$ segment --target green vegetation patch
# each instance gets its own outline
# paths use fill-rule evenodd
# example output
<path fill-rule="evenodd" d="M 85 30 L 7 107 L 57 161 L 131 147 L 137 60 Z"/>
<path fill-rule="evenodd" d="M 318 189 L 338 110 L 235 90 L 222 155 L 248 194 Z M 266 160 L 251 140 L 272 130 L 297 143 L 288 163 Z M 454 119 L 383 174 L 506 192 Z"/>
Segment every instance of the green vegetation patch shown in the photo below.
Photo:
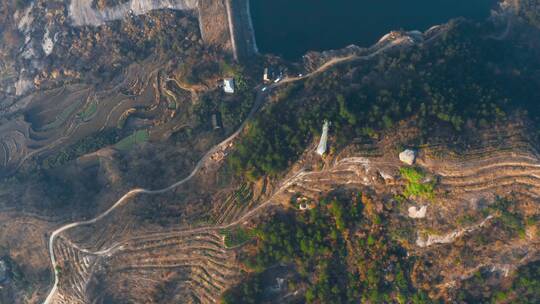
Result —
<path fill-rule="evenodd" d="M 276 175 L 288 167 L 290 160 L 298 157 L 312 138 L 312 134 L 319 134 L 326 111 L 321 104 L 315 104 L 311 106 L 313 117 L 303 117 L 302 113 L 296 110 L 293 103 L 279 102 L 270 108 L 247 127 L 247 131 L 233 153 L 228 159 L 231 167 L 237 175 L 243 175 L 251 180 L 255 180 L 264 175 Z M 290 87 L 296 92 L 302 86 L 294 85 Z"/>
<path fill-rule="evenodd" d="M 167 108 L 170 110 L 175 110 L 177 109 L 177 105 L 176 101 L 168 99 L 168 104 Z"/>
<path fill-rule="evenodd" d="M 132 134 L 124 138 L 117 143 L 115 144 L 115 148 L 120 150 L 123 151 L 127 151 L 131 150 L 134 146 L 142 143 L 147 141 L 149 138 L 149 134 L 148 130 L 139 130 L 137 131 L 136 131 Z"/>
<path fill-rule="evenodd" d="M 65 123 L 69 117 L 71 115 L 75 112 L 80 105 L 80 103 L 78 102 L 74 102 L 67 107 L 56 117 L 54 121 L 48 124 L 44 125 L 41 129 L 41 130 L 45 131 L 58 128 L 59 127 Z"/>
<path fill-rule="evenodd" d="M 235 90 L 236 94 L 241 93 L 245 93 L 249 91 L 251 86 L 252 88 L 255 84 L 250 82 L 248 78 L 248 71 L 244 70 L 244 66 L 239 65 L 229 64 L 223 61 L 220 64 L 220 70 L 223 77 L 230 77 L 234 78 Z"/>
<path fill-rule="evenodd" d="M 276 92 L 277 102 L 267 105 L 267 110 L 259 116 L 246 133 L 230 157 L 230 163 L 236 174 L 251 178 L 279 174 L 300 156 L 319 133 L 323 120 L 327 119 L 332 122 L 331 135 L 336 149 L 349 144 L 352 138 L 372 137 L 377 138 L 381 132 L 391 129 L 400 121 L 412 121 L 421 132 L 418 143 L 436 142 L 457 134 L 459 143 L 465 141 L 468 131 L 486 127 L 494 122 L 502 120 L 517 111 L 526 110 L 534 121 L 538 121 L 540 107 L 532 101 L 540 99 L 540 80 L 531 73 L 515 73 L 540 69 L 540 57 L 535 49 L 513 45 L 491 39 L 482 39 L 492 29 L 471 23 L 462 21 L 450 23 L 444 33 L 430 43 L 379 56 L 373 61 L 363 61 L 361 65 L 355 64 L 337 66 L 307 79 L 289 84 Z M 418 189 L 410 188 L 413 193 L 430 193 L 429 185 L 425 185 Z"/>
<path fill-rule="evenodd" d="M 287 265 L 288 275 L 279 275 L 288 278 L 284 286 L 294 286 L 282 293 L 286 293 L 303 290 L 303 303 L 358 303 L 362 302 L 377 303 L 429 303 L 427 296 L 413 287 L 410 275 L 412 264 L 407 258 L 404 250 L 389 237 L 385 229 L 384 216 L 376 212 L 375 203 L 368 196 L 352 191 L 345 191 L 327 197 L 318 203 L 319 207 L 300 213 L 289 212 L 276 215 L 267 223 L 263 224 L 255 230 L 258 242 L 256 250 L 245 254 L 244 262 L 247 267 L 252 269 L 252 273 L 245 281 L 224 293 L 223 303 L 262 303 L 270 291 L 270 286 L 264 285 L 261 276 L 279 265 Z"/>
<path fill-rule="evenodd" d="M 502 198 L 498 198 L 493 204 L 489 206 L 486 212 L 495 215 L 495 223 L 501 227 L 506 231 L 512 234 L 516 234 L 523 239 L 525 236 L 525 230 L 529 219 L 525 219 L 523 215 L 515 211 L 514 204 L 516 203 L 511 200 Z"/>
<path fill-rule="evenodd" d="M 427 182 L 423 182 L 426 176 L 425 173 L 418 168 L 412 167 L 401 167 L 400 172 L 401 176 L 407 181 L 403 195 L 408 198 L 415 197 L 433 200 L 434 195 L 435 181 Z"/>
<path fill-rule="evenodd" d="M 219 112 L 223 125 L 227 129 L 232 129 L 241 124 L 246 118 L 255 103 L 255 95 L 252 89 L 257 84 L 251 79 L 247 75 L 241 66 L 231 65 L 221 62 L 221 72 L 224 77 L 234 77 L 235 85 L 235 94 L 229 95 L 224 97 L 222 92 L 210 92 L 202 96 L 200 101 L 195 108 L 195 112 L 201 122 L 206 122 L 208 127 L 210 127 L 210 117 L 214 114 Z"/>
<path fill-rule="evenodd" d="M 97 111 L 97 102 L 95 101 L 91 101 L 93 102 L 88 103 L 82 111 L 78 113 L 78 116 L 85 122 L 89 121 Z"/>
<path fill-rule="evenodd" d="M 241 227 L 235 227 L 237 228 L 224 229 L 220 230 L 220 234 L 224 236 L 224 241 L 226 247 L 230 248 L 242 245 L 251 240 L 255 237 L 255 231 Z"/>
<path fill-rule="evenodd" d="M 479 271 L 470 279 L 464 282 L 464 288 L 462 288 L 458 296 L 458 301 L 466 303 L 505 303 L 528 304 L 538 303 L 538 299 L 540 299 L 540 262 L 537 261 L 520 267 L 515 275 L 511 284 L 503 286 L 486 284 L 494 273 L 488 270 L 483 270 Z M 484 286 L 479 289 L 478 286 Z"/>
<path fill-rule="evenodd" d="M 239 187 L 239 189 L 234 192 L 232 198 L 238 204 L 244 205 L 248 203 L 253 197 L 253 192 L 249 185 L 246 182 Z"/>
<path fill-rule="evenodd" d="M 113 129 L 109 129 L 83 138 L 79 140 L 74 144 L 64 148 L 56 153 L 47 157 L 41 161 L 41 168 L 48 169 L 55 168 L 63 165 L 70 161 L 75 159 L 81 156 L 98 150 L 105 147 L 113 144 L 118 141 L 119 135 L 117 131 Z"/>

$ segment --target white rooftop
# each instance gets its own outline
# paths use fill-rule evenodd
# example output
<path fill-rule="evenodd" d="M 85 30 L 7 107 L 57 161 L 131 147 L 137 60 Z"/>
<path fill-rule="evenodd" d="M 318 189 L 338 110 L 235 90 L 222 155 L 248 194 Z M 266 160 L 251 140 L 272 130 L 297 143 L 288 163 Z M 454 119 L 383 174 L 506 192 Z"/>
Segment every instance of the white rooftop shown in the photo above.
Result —
<path fill-rule="evenodd" d="M 329 122 L 326 120 L 325 120 L 323 125 L 323 129 L 321 137 L 319 144 L 317 148 L 317 153 L 322 156 L 325 152 L 326 154 L 327 146 L 328 132 L 329 126 Z"/>
<path fill-rule="evenodd" d="M 224 78 L 224 91 L 227 93 L 234 93 L 234 79 L 230 78 L 226 78 L 225 80 Z"/>

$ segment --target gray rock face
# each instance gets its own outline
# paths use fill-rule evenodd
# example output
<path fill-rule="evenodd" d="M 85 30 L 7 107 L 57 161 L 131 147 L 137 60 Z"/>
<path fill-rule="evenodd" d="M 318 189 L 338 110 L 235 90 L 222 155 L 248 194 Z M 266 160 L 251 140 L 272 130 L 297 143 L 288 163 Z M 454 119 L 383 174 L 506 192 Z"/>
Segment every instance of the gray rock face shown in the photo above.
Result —
<path fill-rule="evenodd" d="M 197 8 L 198 0 L 132 0 L 126 3 L 102 10 L 99 10 L 91 7 L 92 1 L 90 0 L 72 0 L 69 7 L 69 14 L 75 26 L 82 26 L 86 25 L 97 26 L 101 25 L 108 21 L 121 19 L 127 16 L 128 14 L 139 15 L 145 14 L 152 10 L 160 9 L 191 10 Z"/>
<path fill-rule="evenodd" d="M 399 157 L 400 161 L 408 165 L 413 165 L 415 161 L 416 157 L 416 151 L 410 149 L 406 149 L 399 154 Z"/>

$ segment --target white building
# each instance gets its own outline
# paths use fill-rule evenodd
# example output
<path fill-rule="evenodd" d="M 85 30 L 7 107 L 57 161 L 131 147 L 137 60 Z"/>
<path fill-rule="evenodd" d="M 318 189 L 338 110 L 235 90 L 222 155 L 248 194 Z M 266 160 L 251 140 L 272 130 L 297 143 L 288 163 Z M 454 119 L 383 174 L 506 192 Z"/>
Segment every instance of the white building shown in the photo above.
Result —
<path fill-rule="evenodd" d="M 234 93 L 234 79 L 232 78 L 225 78 L 224 81 L 224 92 L 227 93 L 231 94 Z"/>
<path fill-rule="evenodd" d="M 327 142 L 328 136 L 329 122 L 326 120 L 325 119 L 323 126 L 323 128 L 321 138 L 318 146 L 316 152 L 321 156 L 325 154 L 327 150 Z"/>
<path fill-rule="evenodd" d="M 264 82 L 270 82 L 269 74 L 269 70 L 266 66 L 266 68 L 264 68 L 263 79 Z"/>

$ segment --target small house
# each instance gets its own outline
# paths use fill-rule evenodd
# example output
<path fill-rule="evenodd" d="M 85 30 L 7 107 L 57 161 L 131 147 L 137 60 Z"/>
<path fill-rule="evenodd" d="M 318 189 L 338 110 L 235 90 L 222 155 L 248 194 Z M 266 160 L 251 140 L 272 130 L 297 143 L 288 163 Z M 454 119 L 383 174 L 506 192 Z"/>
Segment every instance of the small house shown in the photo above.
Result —
<path fill-rule="evenodd" d="M 234 79 L 232 78 L 225 78 L 224 81 L 224 92 L 226 93 L 233 94 L 234 92 Z"/>

